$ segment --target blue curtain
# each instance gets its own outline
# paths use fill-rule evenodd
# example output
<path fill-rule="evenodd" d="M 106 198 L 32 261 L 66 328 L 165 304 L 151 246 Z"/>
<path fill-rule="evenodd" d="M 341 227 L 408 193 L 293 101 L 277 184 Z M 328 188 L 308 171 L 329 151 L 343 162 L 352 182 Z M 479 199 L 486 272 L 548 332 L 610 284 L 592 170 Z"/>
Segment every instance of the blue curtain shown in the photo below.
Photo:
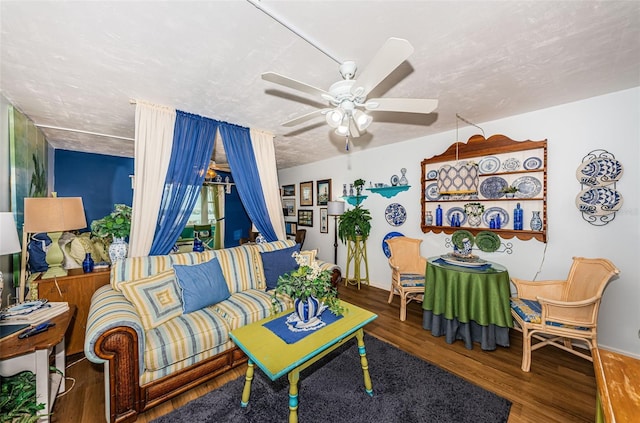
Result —
<path fill-rule="evenodd" d="M 165 183 L 156 230 L 151 248 L 150 255 L 161 255 L 168 254 L 176 242 L 185 226 L 197 200 L 213 150 L 216 131 L 220 123 L 215 120 L 177 110 L 171 157 Z"/>
<path fill-rule="evenodd" d="M 259 231 L 267 241 L 276 241 L 277 237 L 268 212 L 258 171 L 252 145 L 249 128 L 239 126 L 221 122 L 219 128 L 227 159 L 232 170 L 235 183 L 241 200 L 249 217 Z"/>

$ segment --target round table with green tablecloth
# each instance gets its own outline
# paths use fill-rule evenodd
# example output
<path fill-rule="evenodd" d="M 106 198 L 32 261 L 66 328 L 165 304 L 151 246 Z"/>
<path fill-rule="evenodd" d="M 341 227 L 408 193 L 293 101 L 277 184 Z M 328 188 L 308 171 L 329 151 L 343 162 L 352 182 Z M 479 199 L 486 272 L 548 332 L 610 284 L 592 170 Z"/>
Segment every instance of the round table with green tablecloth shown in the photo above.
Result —
<path fill-rule="evenodd" d="M 423 328 L 431 331 L 434 336 L 445 336 L 447 344 L 462 338 L 467 349 L 472 349 L 474 341 L 480 343 L 483 350 L 494 350 L 497 345 L 509 347 L 509 330 L 513 325 L 510 309 L 510 283 L 507 269 L 499 264 L 487 261 L 484 267 L 466 267 L 447 263 L 438 256 L 427 259 L 425 294 L 423 304 Z"/>

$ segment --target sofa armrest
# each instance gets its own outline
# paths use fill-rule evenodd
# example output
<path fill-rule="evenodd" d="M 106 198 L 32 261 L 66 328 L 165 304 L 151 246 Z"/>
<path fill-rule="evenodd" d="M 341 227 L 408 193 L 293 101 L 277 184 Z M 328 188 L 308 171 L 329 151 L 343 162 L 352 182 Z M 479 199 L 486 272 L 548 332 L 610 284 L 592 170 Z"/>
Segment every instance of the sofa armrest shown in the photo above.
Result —
<path fill-rule="evenodd" d="M 95 363 L 102 364 L 113 358 L 113 351 L 107 351 L 103 350 L 105 339 L 122 331 L 128 341 L 134 344 L 127 348 L 135 348 L 136 352 L 139 357 L 143 356 L 144 349 L 145 335 L 141 320 L 135 308 L 122 293 L 112 289 L 110 285 L 105 285 L 97 290 L 92 297 L 88 316 L 84 348 L 87 359 Z M 143 362 L 140 362 L 138 370 L 140 374 L 144 371 Z"/>

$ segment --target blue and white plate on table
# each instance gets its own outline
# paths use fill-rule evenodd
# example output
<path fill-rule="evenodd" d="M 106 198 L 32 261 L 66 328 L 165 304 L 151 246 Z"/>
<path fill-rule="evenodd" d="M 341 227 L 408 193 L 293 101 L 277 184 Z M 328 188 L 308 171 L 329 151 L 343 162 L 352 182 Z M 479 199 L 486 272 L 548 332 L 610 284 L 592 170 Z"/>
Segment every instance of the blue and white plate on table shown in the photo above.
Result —
<path fill-rule="evenodd" d="M 383 251 L 387 258 L 390 258 L 391 254 L 389 247 L 386 241 L 389 239 L 397 237 L 401 237 L 405 236 L 402 233 L 398 232 L 389 232 L 383 239 L 382 243 L 382 247 Z"/>
<path fill-rule="evenodd" d="M 502 197 L 506 194 L 502 190 L 509 185 L 507 181 L 501 177 L 496 176 L 492 177 L 489 177 L 483 180 L 480 185 L 479 190 L 481 195 L 487 199 L 497 199 Z"/>
<path fill-rule="evenodd" d="M 518 191 L 514 194 L 518 198 L 533 198 L 539 195 L 542 189 L 542 185 L 540 181 L 536 178 L 531 176 L 523 176 L 513 181 L 512 186 L 518 188 Z"/>
<path fill-rule="evenodd" d="M 487 156 L 480 160 L 478 165 L 478 169 L 480 174 L 488 174 L 497 172 L 500 168 L 500 163 L 501 165 L 500 159 L 494 156 Z"/>
<path fill-rule="evenodd" d="M 534 170 L 540 168 L 542 165 L 542 161 L 540 158 L 536 157 L 528 157 L 523 163 L 523 168 L 526 170 Z"/>
<path fill-rule="evenodd" d="M 490 221 L 495 215 L 499 215 L 501 220 L 501 227 L 503 227 L 507 224 L 509 220 L 509 216 L 508 212 L 504 209 L 499 207 L 491 207 L 486 210 L 482 215 L 482 219 L 484 223 L 487 227 L 490 227 Z"/>
<path fill-rule="evenodd" d="M 440 199 L 440 194 L 438 188 L 438 184 L 436 183 L 430 183 L 425 189 L 425 198 L 428 200 L 432 201 L 436 201 Z"/>
<path fill-rule="evenodd" d="M 403 206 L 398 203 L 392 203 L 386 208 L 385 213 L 385 218 L 388 223 L 393 226 L 399 226 L 406 222 L 406 210 Z"/>
<path fill-rule="evenodd" d="M 446 218 L 449 225 L 451 225 L 452 218 L 455 213 L 459 214 L 460 221 L 460 225 L 463 226 L 467 219 L 467 215 L 465 213 L 463 208 L 459 207 L 453 207 L 449 209 L 448 209 L 446 213 Z"/>

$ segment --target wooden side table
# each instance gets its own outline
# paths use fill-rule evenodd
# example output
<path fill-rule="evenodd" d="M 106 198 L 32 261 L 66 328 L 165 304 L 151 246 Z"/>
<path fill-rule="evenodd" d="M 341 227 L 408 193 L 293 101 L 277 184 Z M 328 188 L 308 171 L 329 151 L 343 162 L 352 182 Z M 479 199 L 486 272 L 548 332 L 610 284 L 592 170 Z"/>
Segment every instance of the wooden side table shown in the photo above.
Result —
<path fill-rule="evenodd" d="M 47 414 L 51 412 L 56 395 L 65 391 L 65 369 L 66 365 L 65 354 L 65 333 L 69 327 L 72 317 L 76 311 L 75 305 L 70 305 L 67 311 L 51 319 L 55 326 L 51 327 L 45 332 L 20 340 L 17 332 L 0 340 L 0 375 L 6 377 L 14 375 L 23 371 L 30 371 L 36 374 L 36 403 L 45 403 L 44 412 Z M 55 349 L 55 367 L 62 372 L 49 374 L 49 356 Z M 44 416 L 39 419 L 40 422 L 49 422 L 49 416 Z"/>
<path fill-rule="evenodd" d="M 104 271 L 83 273 L 82 269 L 70 269 L 67 276 L 48 279 L 38 279 L 35 281 L 38 285 L 38 297 L 46 299 L 53 302 L 65 302 L 76 305 L 77 311 L 74 319 L 71 324 L 71 328 L 67 336 L 66 355 L 72 355 L 84 351 L 84 344 L 86 328 L 86 324 L 92 295 L 98 288 L 110 282 L 110 271 Z"/>
<path fill-rule="evenodd" d="M 619 423 L 637 421 L 640 411 L 640 398 L 637 393 L 640 386 L 640 360 L 635 358 L 611 351 L 597 348 L 592 350 L 595 373 L 598 391 L 597 401 L 596 422 L 601 423 Z"/>

